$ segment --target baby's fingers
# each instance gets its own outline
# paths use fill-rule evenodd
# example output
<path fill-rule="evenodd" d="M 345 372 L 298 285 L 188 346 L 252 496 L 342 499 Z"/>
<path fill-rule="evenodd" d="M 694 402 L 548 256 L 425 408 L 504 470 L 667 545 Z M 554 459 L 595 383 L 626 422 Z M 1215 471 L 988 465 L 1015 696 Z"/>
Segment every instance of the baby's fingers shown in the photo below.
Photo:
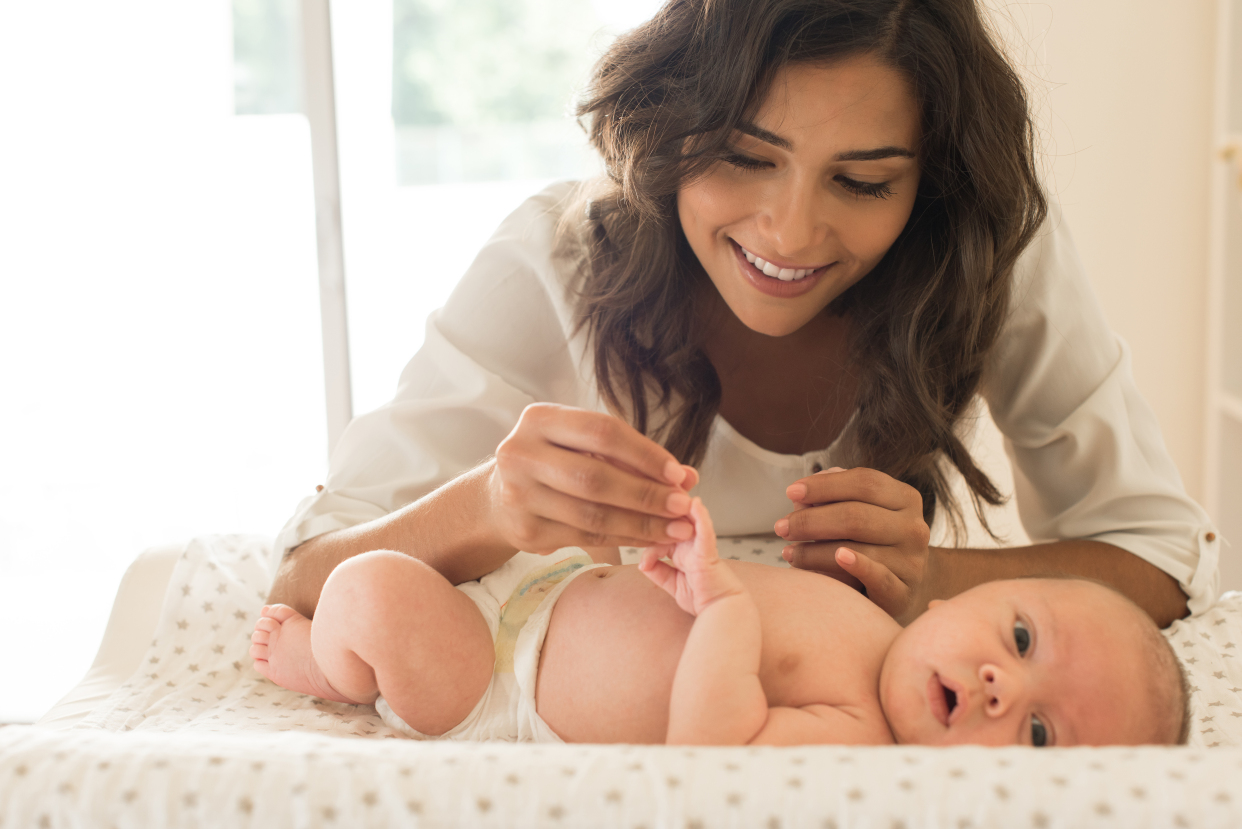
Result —
<path fill-rule="evenodd" d="M 675 597 L 679 572 L 676 568 L 660 558 L 661 554 L 657 548 L 648 548 L 643 554 L 638 566 L 640 570 L 656 585 Z"/>
<path fill-rule="evenodd" d="M 643 549 L 640 555 L 639 566 L 640 570 L 647 570 L 650 564 L 671 555 L 674 548 L 674 544 L 655 544 L 647 547 Z"/>

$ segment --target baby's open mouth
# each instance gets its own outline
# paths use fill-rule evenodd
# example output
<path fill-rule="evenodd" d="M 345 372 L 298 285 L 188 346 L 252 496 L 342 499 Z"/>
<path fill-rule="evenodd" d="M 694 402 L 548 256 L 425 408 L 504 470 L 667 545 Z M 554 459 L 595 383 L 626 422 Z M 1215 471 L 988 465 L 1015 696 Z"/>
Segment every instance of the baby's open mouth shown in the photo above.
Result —
<path fill-rule="evenodd" d="M 957 694 L 952 690 L 942 684 L 942 687 L 944 691 L 948 714 L 950 718 L 957 704 Z"/>
<path fill-rule="evenodd" d="M 951 717 L 958 704 L 958 693 L 943 682 L 938 674 L 934 674 L 928 679 L 927 695 L 932 715 L 942 726 L 949 728 Z"/>

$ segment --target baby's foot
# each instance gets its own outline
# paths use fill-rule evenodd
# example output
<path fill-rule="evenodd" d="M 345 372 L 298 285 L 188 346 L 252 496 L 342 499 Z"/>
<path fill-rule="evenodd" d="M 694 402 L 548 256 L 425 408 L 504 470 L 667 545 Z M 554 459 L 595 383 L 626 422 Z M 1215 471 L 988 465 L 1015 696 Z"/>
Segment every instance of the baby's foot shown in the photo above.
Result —
<path fill-rule="evenodd" d="M 338 702 L 355 703 L 332 688 L 313 656 L 311 648 L 311 621 L 290 607 L 282 604 L 263 606 L 261 618 L 256 622 L 250 653 L 257 671 L 271 681 L 287 689 Z"/>

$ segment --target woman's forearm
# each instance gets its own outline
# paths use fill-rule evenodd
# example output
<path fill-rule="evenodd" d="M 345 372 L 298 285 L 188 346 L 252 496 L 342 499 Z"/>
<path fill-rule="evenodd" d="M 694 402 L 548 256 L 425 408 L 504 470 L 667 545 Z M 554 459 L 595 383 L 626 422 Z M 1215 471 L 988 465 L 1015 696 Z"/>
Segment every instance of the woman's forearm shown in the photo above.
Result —
<path fill-rule="evenodd" d="M 455 584 L 474 579 L 494 570 L 516 552 L 494 532 L 486 487 L 492 464 L 488 462 L 462 475 L 421 499 L 376 520 L 312 538 L 290 551 L 280 564 L 268 598 L 269 602 L 287 604 L 308 617 L 313 616 L 324 582 L 335 567 L 344 560 L 368 551 L 384 549 L 402 552 L 427 563 Z"/>
<path fill-rule="evenodd" d="M 667 740 L 668 744 L 737 745 L 748 743 L 764 726 L 768 712 L 767 699 L 758 677 L 762 638 L 759 614 L 750 593 L 743 592 L 716 601 L 697 616 L 684 647 L 675 676 L 670 702 Z"/>
<path fill-rule="evenodd" d="M 908 618 L 899 620 L 905 623 L 925 610 L 928 602 L 936 598 L 946 599 L 984 582 L 1002 579 L 1055 574 L 1085 577 L 1107 583 L 1145 609 L 1161 628 L 1188 614 L 1187 599 L 1175 579 L 1134 554 L 1108 543 L 1088 540 L 1065 540 L 1019 548 L 1003 549 L 972 549 L 930 548 L 929 571 L 918 601 L 912 603 Z"/>

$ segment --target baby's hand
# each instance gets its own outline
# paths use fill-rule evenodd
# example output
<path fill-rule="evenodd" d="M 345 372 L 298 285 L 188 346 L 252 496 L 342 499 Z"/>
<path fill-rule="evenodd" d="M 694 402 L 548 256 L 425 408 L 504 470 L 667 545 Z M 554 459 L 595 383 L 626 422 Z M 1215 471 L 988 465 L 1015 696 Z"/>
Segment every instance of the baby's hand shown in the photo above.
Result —
<path fill-rule="evenodd" d="M 718 556 L 716 538 L 709 514 L 699 498 L 694 497 L 688 517 L 695 526 L 695 534 L 691 539 L 674 544 L 655 545 L 644 550 L 638 566 L 646 576 L 672 596 L 683 610 L 696 616 L 711 604 L 722 598 L 744 592 L 744 588 L 736 575 Z"/>

